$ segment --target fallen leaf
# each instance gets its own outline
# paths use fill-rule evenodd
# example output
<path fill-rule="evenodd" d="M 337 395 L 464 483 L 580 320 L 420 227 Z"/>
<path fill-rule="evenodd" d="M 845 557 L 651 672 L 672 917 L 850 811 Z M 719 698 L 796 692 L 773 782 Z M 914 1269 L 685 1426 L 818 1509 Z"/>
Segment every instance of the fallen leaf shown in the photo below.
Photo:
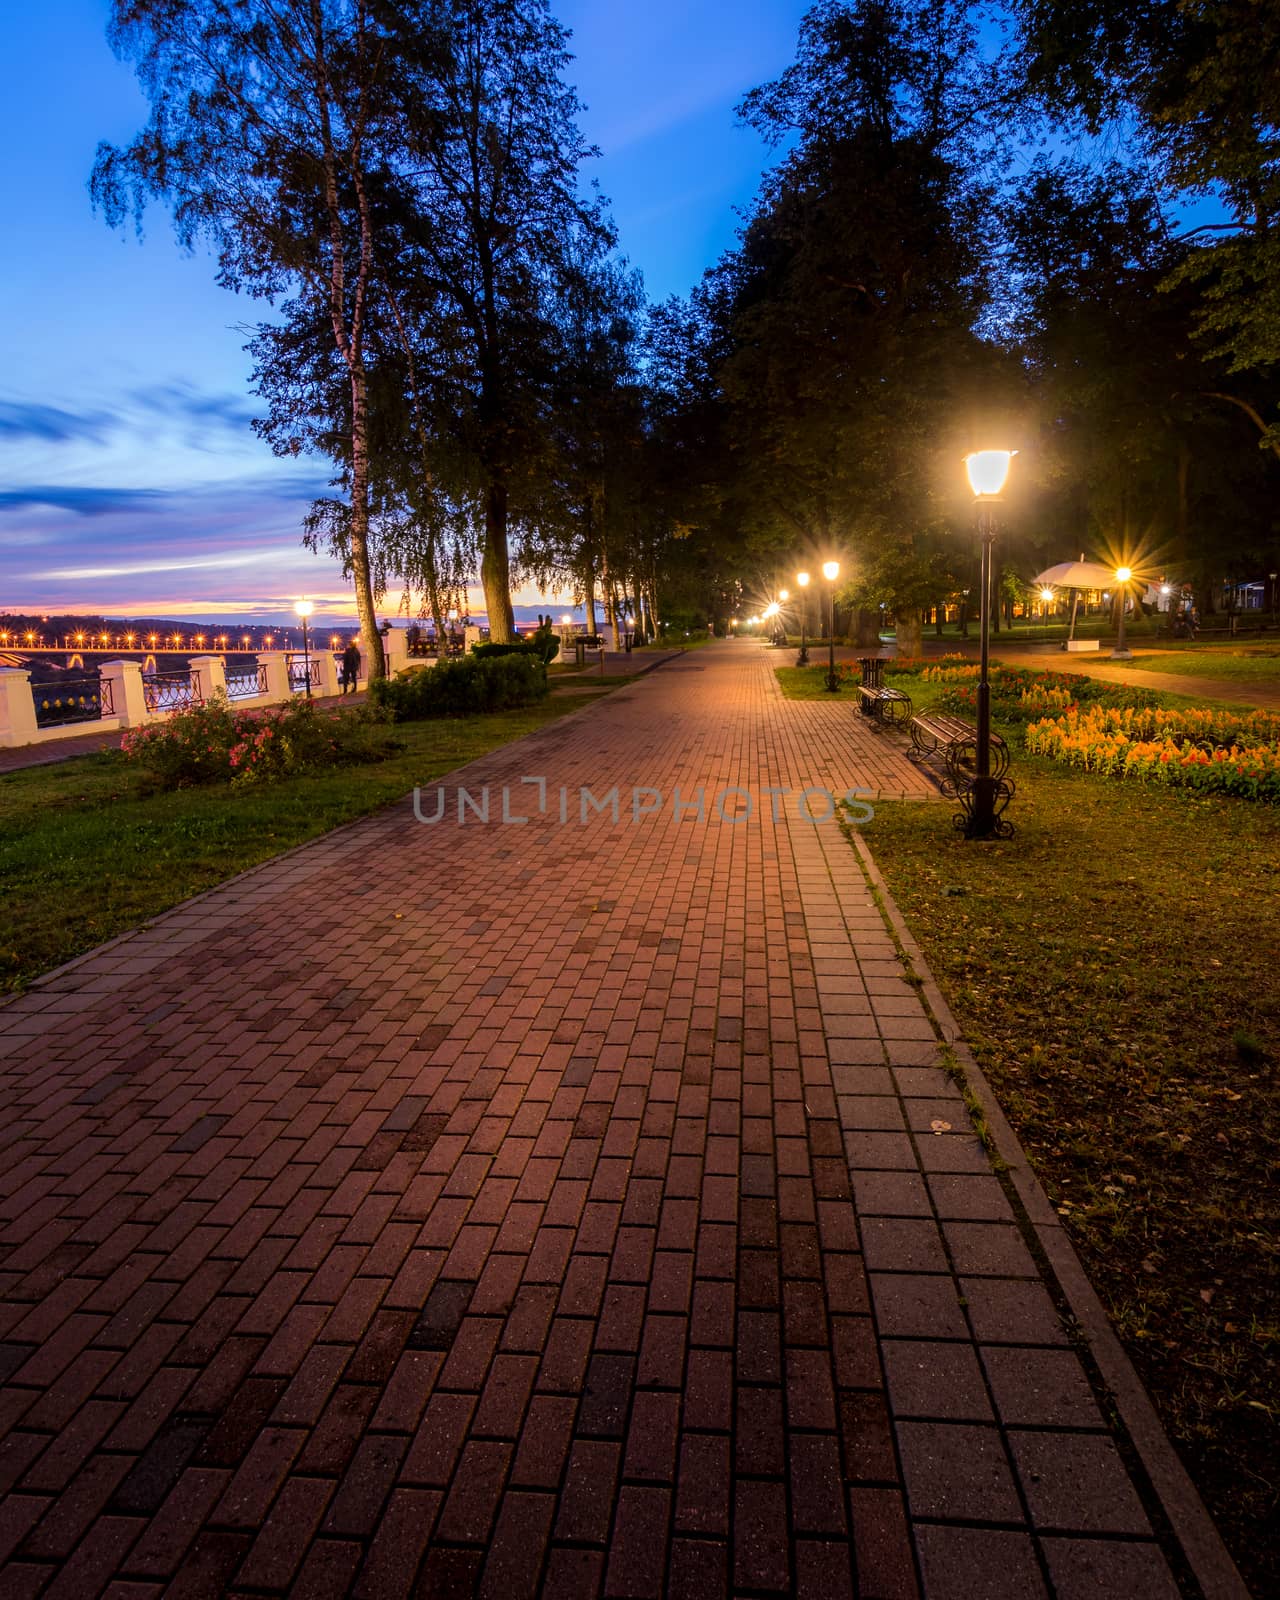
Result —
<path fill-rule="evenodd" d="M 952 1124 L 942 1119 L 935 1118 L 931 1120 L 930 1127 L 932 1132 L 936 1135 L 943 1135 L 952 1130 Z"/>

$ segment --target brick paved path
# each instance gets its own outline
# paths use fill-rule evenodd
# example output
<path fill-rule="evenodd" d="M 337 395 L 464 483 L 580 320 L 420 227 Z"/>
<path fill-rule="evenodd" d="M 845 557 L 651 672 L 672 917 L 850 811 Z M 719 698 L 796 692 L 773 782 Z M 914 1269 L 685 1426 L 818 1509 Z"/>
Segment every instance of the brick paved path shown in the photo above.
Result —
<path fill-rule="evenodd" d="M 1178 1594 L 1130 1475 L 965 1111 L 853 851 L 835 828 L 795 820 L 794 797 L 733 826 L 713 815 L 721 787 L 919 787 L 892 741 L 858 724 L 851 706 L 783 702 L 766 653 L 736 644 L 702 651 L 473 766 L 446 786 L 447 820 L 424 826 L 406 805 L 328 836 L 87 957 L 0 1011 L 2 1176 L 0 1595 L 261 1595 L 658 1597 L 731 1595 L 1162 1598 Z M 455 783 L 490 788 L 491 822 L 456 822 Z M 580 820 L 579 785 L 621 788 L 621 813 Z M 519 778 L 546 778 L 548 816 L 502 826 L 500 785 L 514 814 L 537 811 L 538 787 Z M 662 809 L 630 822 L 633 784 L 662 790 Z M 673 816 L 675 786 L 707 810 Z"/>

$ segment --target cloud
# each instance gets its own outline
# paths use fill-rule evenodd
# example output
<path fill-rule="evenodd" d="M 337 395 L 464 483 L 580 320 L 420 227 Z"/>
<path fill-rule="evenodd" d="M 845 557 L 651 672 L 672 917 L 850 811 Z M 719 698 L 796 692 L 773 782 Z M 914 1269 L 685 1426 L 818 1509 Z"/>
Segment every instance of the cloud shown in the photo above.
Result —
<path fill-rule="evenodd" d="M 204 427 L 213 427 L 240 436 L 247 435 L 257 410 L 240 396 L 227 393 L 203 393 L 186 383 L 175 382 L 134 390 L 130 398 L 144 411 L 170 419 L 179 419 Z"/>
<path fill-rule="evenodd" d="M 78 516 L 93 517 L 122 512 L 149 510 L 168 497 L 165 491 L 94 486 L 32 486 L 0 492 L 0 510 L 12 510 L 40 506 L 73 513 Z"/>
<path fill-rule="evenodd" d="M 0 401 L 0 441 L 37 440 L 45 443 L 100 442 L 111 426 L 110 419 L 98 413 L 79 413 L 52 406 L 22 401 Z"/>

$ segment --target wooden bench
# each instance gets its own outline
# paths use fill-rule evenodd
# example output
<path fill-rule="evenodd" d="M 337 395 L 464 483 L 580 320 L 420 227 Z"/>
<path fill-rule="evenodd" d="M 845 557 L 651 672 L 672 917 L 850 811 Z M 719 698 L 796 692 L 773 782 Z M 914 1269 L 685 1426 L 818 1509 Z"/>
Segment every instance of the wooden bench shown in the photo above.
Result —
<path fill-rule="evenodd" d="M 920 761 L 940 759 L 950 768 L 965 769 L 976 765 L 977 727 L 961 718 L 941 712 L 928 712 L 912 717 L 910 724 L 912 743 L 911 758 Z M 992 732 L 990 738 L 992 776 L 1001 776 L 1008 766 L 1009 756 L 1007 745 L 999 734 Z"/>
<path fill-rule="evenodd" d="M 880 722 L 898 725 L 908 722 L 913 714 L 911 698 L 903 691 L 886 686 L 883 681 L 883 673 L 886 661 L 879 657 L 866 657 L 858 660 L 863 679 L 859 687 L 861 713 Z"/>
<path fill-rule="evenodd" d="M 883 685 L 872 687 L 864 683 L 859 687 L 860 709 L 863 715 L 873 718 L 883 723 L 900 724 L 908 722 L 912 716 L 912 701 L 905 692 Z"/>
<path fill-rule="evenodd" d="M 919 764 L 940 759 L 944 769 L 938 783 L 944 797 L 960 801 L 961 810 L 955 819 L 957 826 L 967 833 L 973 817 L 977 772 L 977 727 L 961 718 L 941 712 L 928 712 L 912 718 L 910 728 L 912 745 L 907 757 Z M 998 733 L 990 734 L 990 784 L 995 837 L 1009 837 L 1014 830 L 1003 814 L 1015 792 L 1015 784 L 1008 778 L 1009 752 L 1006 742 Z"/>

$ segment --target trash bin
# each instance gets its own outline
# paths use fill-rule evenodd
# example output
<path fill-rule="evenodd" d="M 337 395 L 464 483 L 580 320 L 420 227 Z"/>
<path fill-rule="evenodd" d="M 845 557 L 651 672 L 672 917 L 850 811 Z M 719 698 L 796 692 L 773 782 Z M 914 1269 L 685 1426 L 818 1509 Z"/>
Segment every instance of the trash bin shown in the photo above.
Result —
<path fill-rule="evenodd" d="M 585 655 L 586 645 L 584 637 L 580 636 L 574 640 L 575 658 L 575 666 L 580 667 L 585 666 Z"/>
<path fill-rule="evenodd" d="M 624 652 L 630 654 L 632 650 L 635 636 L 633 632 L 624 632 Z"/>

